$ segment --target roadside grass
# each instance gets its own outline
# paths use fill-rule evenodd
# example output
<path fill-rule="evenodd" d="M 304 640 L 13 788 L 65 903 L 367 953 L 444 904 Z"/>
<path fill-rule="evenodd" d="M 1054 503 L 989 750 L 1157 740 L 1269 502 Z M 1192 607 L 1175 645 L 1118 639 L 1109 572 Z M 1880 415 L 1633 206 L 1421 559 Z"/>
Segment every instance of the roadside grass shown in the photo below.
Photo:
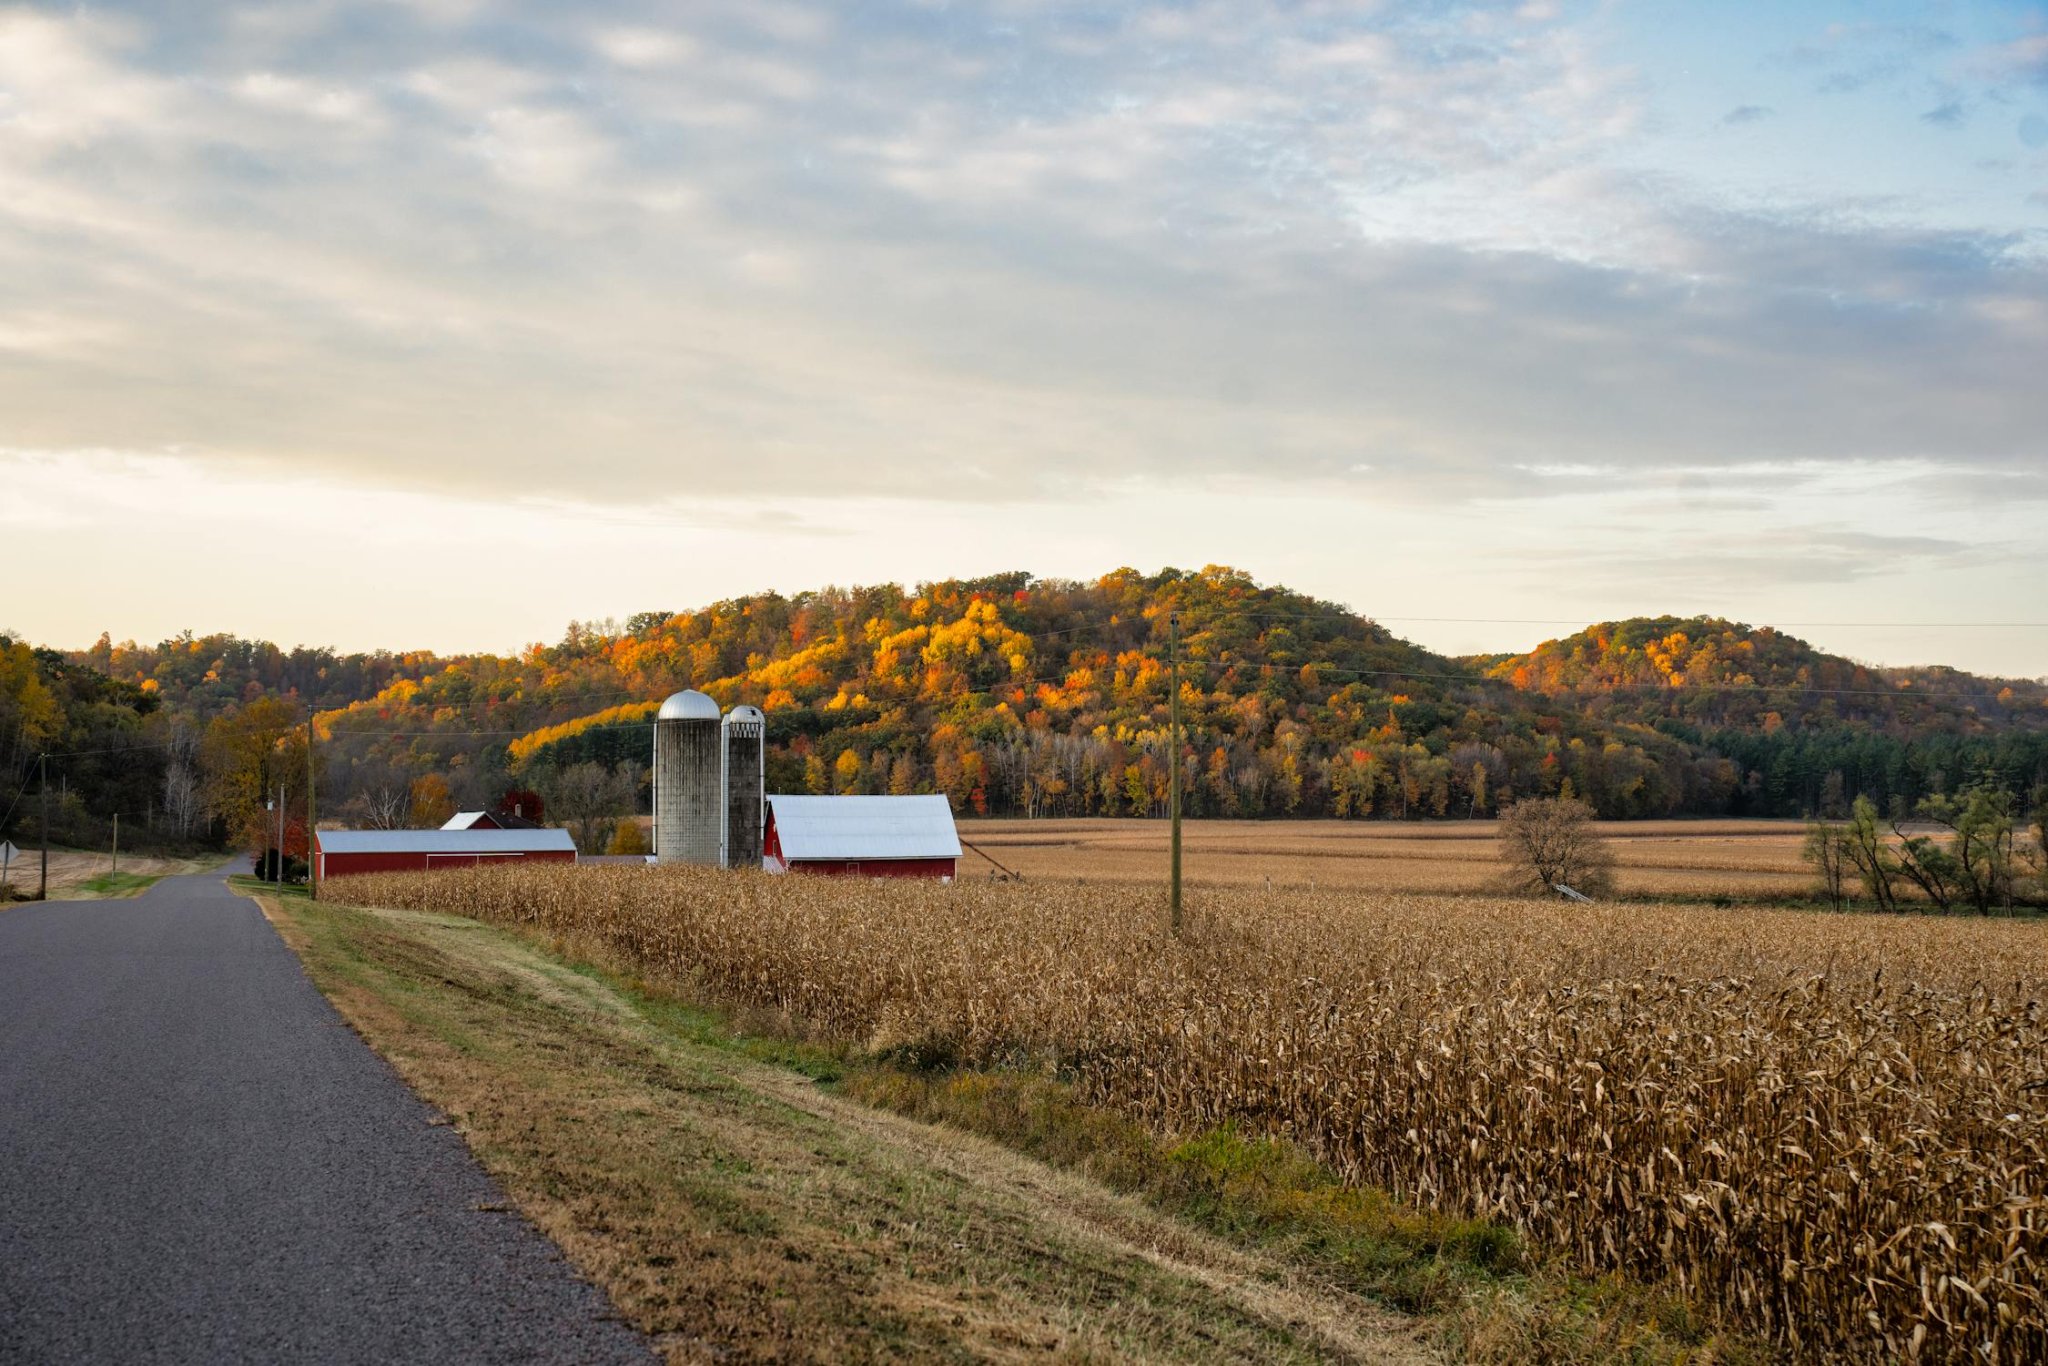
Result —
<path fill-rule="evenodd" d="M 141 874 L 129 872 L 109 872 L 90 878 L 79 884 L 79 889 L 98 898 L 113 898 L 132 897 L 154 885 L 165 874 Z"/>
<path fill-rule="evenodd" d="M 259 899 L 318 985 L 354 1027 L 451 1121 L 515 1202 L 670 1360 L 1008 1359 L 1221 1361 L 1434 1360 L 1423 1326 L 1339 1288 L 1299 1285 L 1287 1265 L 1233 1246 L 1082 1177 L 1033 1161 L 994 1143 L 869 1106 L 845 1093 L 857 1061 L 741 1028 L 743 1021 L 621 984 L 588 966 L 571 967 L 526 939 L 463 919 L 315 904 L 295 889 Z"/>
<path fill-rule="evenodd" d="M 267 884 L 237 876 L 236 889 L 263 895 L 318 985 L 429 1100 L 447 1110 L 520 1205 L 680 1361 L 712 1342 L 808 1355 L 1034 1354 L 1199 1359 L 1227 1341 L 1226 1357 L 1268 1359 L 1415 1356 L 1430 1353 L 1482 1361 L 1747 1361 L 1757 1354 L 1698 1323 L 1682 1299 L 1618 1279 L 1577 1278 L 1547 1264 L 1503 1225 L 1425 1211 L 1345 1183 L 1292 1145 L 1224 1129 L 1173 1140 L 1081 1100 L 1058 1078 L 1017 1071 L 955 1069 L 903 1050 L 878 1056 L 801 1041 L 796 1022 L 690 1002 L 675 990 L 572 957 L 567 947 L 458 918 L 334 908 L 289 887 L 280 908 Z M 704 1259 L 666 1251 L 674 1234 L 723 1219 L 724 1237 L 802 1247 L 807 1257 L 836 1242 L 814 1230 L 828 1216 L 800 1196 L 795 1211 L 761 1199 L 764 1172 L 793 1173 L 754 1154 L 785 1152 L 787 1135 L 752 1133 L 710 1158 L 701 1150 L 708 1075 L 754 1099 L 832 1106 L 811 1152 L 842 1171 L 844 1129 L 915 1121 L 892 1142 L 951 1145 L 985 1138 L 1037 1173 L 1025 1186 L 1063 1179 L 1089 1194 L 1065 1200 L 1129 1205 L 1092 1220 L 1094 1231 L 1150 1221 L 1125 1258 L 1147 1246 L 1179 1249 L 1170 1273 L 1236 1260 L 1228 1275 L 1287 1298 L 1284 1308 L 1227 1296 L 1194 1310 L 1180 1287 L 1164 1309 L 1135 1310 L 1130 1267 L 1094 1261 L 1086 1275 L 1110 1278 L 1092 1290 L 1072 1280 L 1074 1249 L 1040 1245 L 1032 1261 L 991 1264 L 973 1239 L 953 1244 L 970 1280 L 1010 1282 L 1008 1309 L 958 1320 L 956 1332 L 868 1312 L 902 1297 L 867 1286 L 857 1306 L 811 1303 L 764 1339 L 754 1325 L 677 1315 L 676 1267 L 702 1277 Z M 902 1225 L 931 1172 L 892 1176 L 863 1237 Z M 594 1121 L 588 1102 L 560 1098 L 620 1069 L 632 1079 Z M 990 1193 L 949 1186 L 939 1204 L 961 1232 Z M 1113 1329 L 1073 1307 L 1114 1291 L 1122 1315 Z M 1019 1295 L 1025 1318 L 1059 1326 L 1027 1346 L 1015 1340 Z M 668 1069 L 686 1066 L 695 1103 L 677 1103 Z M 603 1066 L 555 1075 L 564 1060 L 594 1053 Z M 784 1274 L 768 1278 L 771 1305 L 792 1291 Z M 727 1264 L 760 1267 L 759 1257 L 726 1251 Z M 676 1165 L 649 1170 L 649 1152 Z"/>

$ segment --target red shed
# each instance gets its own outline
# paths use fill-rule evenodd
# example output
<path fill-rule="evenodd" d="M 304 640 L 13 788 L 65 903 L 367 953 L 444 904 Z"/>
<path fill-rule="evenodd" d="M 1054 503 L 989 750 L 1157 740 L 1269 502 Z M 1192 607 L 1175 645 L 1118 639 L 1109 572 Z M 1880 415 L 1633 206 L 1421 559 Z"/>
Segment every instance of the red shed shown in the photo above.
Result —
<path fill-rule="evenodd" d="M 577 850 L 568 832 L 560 829 L 530 829 L 510 830 L 477 828 L 464 830 L 359 830 L 315 832 L 317 872 L 319 879 L 378 871 L 424 871 L 486 863 L 522 861 L 575 862 Z"/>
<path fill-rule="evenodd" d="M 925 878 L 952 881 L 962 852 L 949 803 L 943 795 L 922 796 L 769 796 L 764 838 L 764 866 L 771 871 L 800 871 L 844 876 Z"/>

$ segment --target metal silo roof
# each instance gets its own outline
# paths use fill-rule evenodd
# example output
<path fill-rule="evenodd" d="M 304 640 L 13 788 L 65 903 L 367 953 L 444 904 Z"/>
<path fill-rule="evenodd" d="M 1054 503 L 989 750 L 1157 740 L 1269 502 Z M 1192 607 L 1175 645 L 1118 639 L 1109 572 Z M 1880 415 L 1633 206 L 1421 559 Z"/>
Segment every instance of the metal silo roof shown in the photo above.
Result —
<path fill-rule="evenodd" d="M 704 720 L 717 721 L 721 718 L 718 706 L 709 696 L 699 691 L 686 689 L 673 694 L 665 700 L 659 710 L 657 719 L 661 721 L 678 720 Z"/>

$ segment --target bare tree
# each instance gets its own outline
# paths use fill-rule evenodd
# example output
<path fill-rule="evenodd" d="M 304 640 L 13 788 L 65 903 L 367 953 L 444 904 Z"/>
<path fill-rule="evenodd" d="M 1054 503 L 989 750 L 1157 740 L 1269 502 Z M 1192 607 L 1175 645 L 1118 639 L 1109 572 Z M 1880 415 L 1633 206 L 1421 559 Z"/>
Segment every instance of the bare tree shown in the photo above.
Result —
<path fill-rule="evenodd" d="M 1802 858 L 1814 867 L 1820 879 L 1821 889 L 1836 911 L 1844 910 L 1846 902 L 1846 886 L 1855 866 L 1851 856 L 1849 832 L 1841 826 L 1820 821 L 1810 822 L 1802 849 Z"/>
<path fill-rule="evenodd" d="M 1509 883 L 1513 890 L 1546 893 L 1566 887 L 1588 896 L 1612 892 L 1613 855 L 1593 825 L 1595 814 L 1590 806 L 1571 798 L 1527 798 L 1512 804 L 1502 814 L 1499 830 L 1501 860 L 1507 866 Z"/>
<path fill-rule="evenodd" d="M 411 801 L 410 785 L 399 779 L 394 779 L 365 789 L 359 795 L 364 823 L 370 829 L 393 830 L 405 828 Z"/>
<path fill-rule="evenodd" d="M 173 834 L 180 839 L 191 837 L 202 807 L 200 782 L 199 743 L 196 733 L 182 725 L 172 730 L 164 779 L 163 810 L 165 821 Z"/>
<path fill-rule="evenodd" d="M 633 813 L 637 792 L 639 768 L 631 763 L 610 768 L 595 762 L 583 762 L 564 767 L 544 775 L 536 775 L 536 785 L 545 797 L 549 813 L 571 831 L 581 852 L 588 854 L 601 854 L 609 848 L 621 819 Z"/>

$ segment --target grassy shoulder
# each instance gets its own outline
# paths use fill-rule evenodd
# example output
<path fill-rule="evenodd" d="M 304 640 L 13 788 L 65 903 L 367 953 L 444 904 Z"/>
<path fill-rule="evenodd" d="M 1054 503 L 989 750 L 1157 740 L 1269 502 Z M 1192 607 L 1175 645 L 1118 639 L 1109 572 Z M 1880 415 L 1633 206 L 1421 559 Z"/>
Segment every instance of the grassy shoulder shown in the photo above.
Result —
<path fill-rule="evenodd" d="M 1066 1356 L 1082 1359 L 1726 1360 L 1743 1356 L 1692 1324 L 1681 1305 L 1619 1282 L 1586 1282 L 1544 1269 L 1499 1225 L 1429 1214 L 1344 1184 L 1293 1148 L 1224 1131 L 1171 1141 L 1080 1100 L 1056 1079 L 1018 1072 L 954 1070 L 911 1055 L 871 1057 L 799 1042 L 779 1022 L 717 1011 L 467 919 L 317 905 L 292 892 L 265 903 L 323 991 L 424 1097 L 447 1113 L 509 1194 L 672 1358 Z"/>
<path fill-rule="evenodd" d="M 80 890 L 94 897 L 103 898 L 118 898 L 135 896 L 151 887 L 165 875 L 161 873 L 152 874 L 111 871 L 88 879 L 79 884 Z"/>
<path fill-rule="evenodd" d="M 513 936 L 454 918 L 341 909 L 291 894 L 266 906 L 314 980 L 354 1026 L 450 1121 L 512 1198 L 671 1360 L 948 1359 L 1054 1355 L 1076 1360 L 1430 1360 L 1415 1324 L 1359 1297 L 1305 1293 L 1276 1266 L 1184 1226 L 1137 1201 L 971 1136 L 916 1122 L 835 1093 L 831 1059 L 749 1038 L 720 1039 L 712 1021 L 662 1010 Z"/>

